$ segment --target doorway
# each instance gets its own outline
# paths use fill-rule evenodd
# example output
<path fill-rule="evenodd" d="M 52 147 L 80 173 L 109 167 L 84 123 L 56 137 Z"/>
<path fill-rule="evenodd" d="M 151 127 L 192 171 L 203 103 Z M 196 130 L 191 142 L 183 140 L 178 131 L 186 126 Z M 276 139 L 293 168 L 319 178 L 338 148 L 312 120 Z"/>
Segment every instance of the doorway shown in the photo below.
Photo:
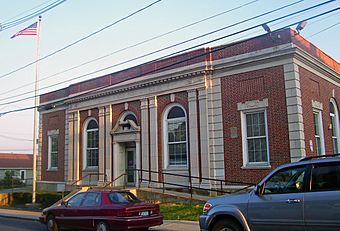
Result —
<path fill-rule="evenodd" d="M 126 165 L 127 181 L 127 185 L 130 186 L 135 186 L 136 174 L 136 170 L 135 172 L 136 166 L 136 149 L 134 148 L 126 148 Z"/>

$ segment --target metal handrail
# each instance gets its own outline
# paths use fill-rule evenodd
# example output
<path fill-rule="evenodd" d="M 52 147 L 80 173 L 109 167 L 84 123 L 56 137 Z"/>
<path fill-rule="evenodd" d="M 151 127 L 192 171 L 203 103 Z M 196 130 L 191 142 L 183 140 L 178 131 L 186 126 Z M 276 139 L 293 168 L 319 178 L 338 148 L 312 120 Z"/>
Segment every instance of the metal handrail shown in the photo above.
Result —
<path fill-rule="evenodd" d="M 189 190 L 192 199 L 193 189 L 211 191 L 223 193 L 229 193 L 224 190 L 223 189 L 223 185 L 231 184 L 236 185 L 234 184 L 243 185 L 247 185 L 246 187 L 242 187 L 242 188 L 236 191 L 237 192 L 247 189 L 255 185 L 254 183 L 232 181 L 230 181 L 219 179 L 210 178 L 204 177 L 199 177 L 195 176 L 178 174 L 174 173 L 168 173 L 151 170 L 137 169 L 133 169 L 136 171 L 140 174 L 139 177 L 140 184 L 142 181 L 146 181 L 154 183 L 158 183 L 162 184 L 163 193 L 165 190 L 165 185 L 177 186 L 185 188 Z M 204 180 L 217 182 L 220 186 L 220 189 L 216 189 L 212 188 L 209 189 L 200 187 L 193 186 L 192 178 L 193 179 L 197 179 L 201 182 Z M 166 175 L 181 177 L 188 178 L 188 185 L 173 183 L 164 181 L 164 177 Z M 162 180 L 159 180 L 145 179 L 141 176 L 143 171 L 150 174 L 154 173 L 161 174 L 162 176 Z"/>
<path fill-rule="evenodd" d="M 105 188 L 112 184 L 120 178 L 127 175 L 127 173 L 124 173 L 120 175 L 110 182 L 107 183 L 102 187 Z"/>
<path fill-rule="evenodd" d="M 107 176 L 106 173 L 89 173 L 84 176 L 82 176 L 82 178 L 73 182 L 70 186 L 72 187 L 73 186 L 84 179 L 85 178 L 89 176 L 90 176 L 89 183 L 90 185 L 91 180 L 91 176 L 94 175 L 101 176 L 99 175 L 104 175 L 105 180 Z"/>

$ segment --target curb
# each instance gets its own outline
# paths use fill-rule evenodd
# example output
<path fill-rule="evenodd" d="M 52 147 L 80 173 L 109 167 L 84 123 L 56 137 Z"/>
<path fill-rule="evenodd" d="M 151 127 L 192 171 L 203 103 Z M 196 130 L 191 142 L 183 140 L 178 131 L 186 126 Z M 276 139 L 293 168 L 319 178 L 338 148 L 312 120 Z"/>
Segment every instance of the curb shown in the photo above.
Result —
<path fill-rule="evenodd" d="M 9 214 L 0 214 L 0 217 L 6 218 L 17 219 L 23 220 L 34 221 L 39 221 L 39 218 L 36 217 L 26 216 L 11 215 Z"/>

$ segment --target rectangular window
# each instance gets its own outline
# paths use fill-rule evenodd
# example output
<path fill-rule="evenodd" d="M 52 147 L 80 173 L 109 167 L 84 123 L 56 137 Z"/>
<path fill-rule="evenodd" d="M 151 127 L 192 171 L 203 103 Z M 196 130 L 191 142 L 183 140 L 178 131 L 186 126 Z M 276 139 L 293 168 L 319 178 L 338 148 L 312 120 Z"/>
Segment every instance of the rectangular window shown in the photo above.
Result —
<path fill-rule="evenodd" d="M 315 111 L 313 112 L 314 124 L 315 142 L 316 147 L 315 147 L 317 155 L 323 155 L 324 153 L 324 142 L 322 126 L 322 122 L 321 111 Z"/>
<path fill-rule="evenodd" d="M 20 170 L 20 180 L 24 181 L 26 178 L 26 171 L 24 170 Z"/>
<path fill-rule="evenodd" d="M 243 121 L 245 129 L 244 141 L 245 149 L 244 158 L 246 159 L 245 164 L 253 164 L 268 165 L 269 163 L 268 153 L 267 136 L 267 129 L 266 114 L 264 110 L 263 111 L 249 112 L 244 112 L 244 121 Z"/>
<path fill-rule="evenodd" d="M 57 168 L 58 166 L 58 135 L 50 135 L 48 139 L 49 142 L 48 147 L 49 145 L 48 157 L 49 155 L 49 160 L 48 167 L 49 169 L 53 168 Z"/>
<path fill-rule="evenodd" d="M 168 121 L 168 145 L 169 161 L 169 165 L 186 165 L 187 163 L 187 156 L 186 125 L 186 121 L 174 120 L 172 121 Z"/>
<path fill-rule="evenodd" d="M 326 191 L 339 190 L 340 188 L 340 164 L 338 163 L 333 163 L 329 164 L 322 164 L 313 166 L 312 171 L 312 183 L 311 187 L 312 191 Z"/>
<path fill-rule="evenodd" d="M 99 160 L 98 159 L 99 155 L 98 150 L 99 142 L 98 129 L 94 129 L 96 130 L 88 130 L 87 135 L 87 166 L 90 167 L 97 167 L 98 165 Z"/>
<path fill-rule="evenodd" d="M 331 116 L 331 120 L 332 134 L 332 141 L 334 153 L 339 153 L 338 146 L 337 128 L 338 129 L 336 126 L 336 118 L 335 116 Z"/>

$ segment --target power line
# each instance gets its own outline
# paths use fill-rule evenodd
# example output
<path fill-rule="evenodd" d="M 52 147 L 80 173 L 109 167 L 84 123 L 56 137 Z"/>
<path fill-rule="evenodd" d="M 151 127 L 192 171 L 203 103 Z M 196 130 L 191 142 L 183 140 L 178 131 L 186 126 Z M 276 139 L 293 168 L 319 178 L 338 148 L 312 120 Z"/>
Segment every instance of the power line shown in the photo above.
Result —
<path fill-rule="evenodd" d="M 39 7 L 48 3 L 54 0 L 50 0 L 45 2 L 41 4 L 39 4 L 39 5 L 29 9 L 30 10 L 25 10 L 25 11 L 18 14 L 8 19 L 3 21 L 1 24 L 5 24 L 4 23 L 9 21 L 28 12 L 29 12 L 34 9 L 39 8 Z"/>
<path fill-rule="evenodd" d="M 241 21 L 224 27 L 210 32 L 181 42 L 149 53 L 127 60 L 105 68 L 98 70 L 66 80 L 44 87 L 43 87 L 38 90 L 42 90 L 57 86 L 65 83 L 85 77 L 89 75 L 95 74 L 102 71 L 115 67 L 143 58 L 175 47 L 204 37 L 241 24 L 261 17 L 278 11 L 304 1 L 305 0 L 300 0 L 295 2 L 275 9 L 258 15 Z M 283 18 L 316 8 L 335 0 L 331 0 L 301 10 L 279 18 L 273 21 L 279 20 Z M 0 104 L 1 105 L 6 105 L 15 103 L 23 101 L 34 98 L 34 96 L 30 96 L 25 98 L 4 103 Z M 2 101 L 31 93 L 32 91 L 22 93 L 18 95 L 0 99 Z M 182 50 L 176 53 L 173 53 L 169 55 L 161 57 L 161 59 L 168 57 L 175 54 L 183 52 L 193 48 L 188 48 L 190 49 Z M 201 46 L 203 44 L 200 44 L 195 47 Z M 270 23 L 270 21 L 266 23 Z"/>
<path fill-rule="evenodd" d="M 64 50 L 81 42 L 105 30 L 129 18 L 135 15 L 136 14 L 141 12 L 151 7 L 162 0 L 156 0 L 150 4 L 116 21 L 92 33 L 82 38 L 75 41 L 70 44 L 51 53 L 37 60 L 23 66 L 6 74 L 0 76 L 0 79 L 10 75 L 14 73 L 24 69 L 36 63 L 36 62 L 44 60 L 51 56 L 52 56 Z"/>
<path fill-rule="evenodd" d="M 338 22 L 326 28 L 324 28 L 324 29 L 309 36 L 307 37 L 309 38 L 313 37 L 319 34 L 332 28 L 336 26 L 340 25 L 340 22 Z"/>
<path fill-rule="evenodd" d="M 67 0 L 58 0 L 36 11 L 25 16 L 7 23 L 4 23 L 0 24 L 0 31 L 3 31 L 11 28 L 21 24 L 44 13 L 52 9 L 65 2 Z M 40 6 L 46 4 L 46 1 L 45 3 L 40 5 Z M 28 11 L 30 11 L 29 9 Z"/>
<path fill-rule="evenodd" d="M 32 151 L 32 149 L 0 149 L 0 152 L 12 152 L 25 151 L 25 152 L 28 151 Z"/>
<path fill-rule="evenodd" d="M 263 31 L 263 28 L 259 28 L 259 30 L 255 31 L 239 37 L 234 39 L 235 40 L 231 40 L 231 42 L 236 41 L 240 39 L 245 38 L 252 35 L 260 32 Z M 331 14 L 326 17 L 321 18 L 310 23 L 308 23 L 308 25 L 309 27 L 315 23 L 319 22 L 334 16 L 340 13 L 336 12 L 333 14 Z M 290 18 L 283 20 L 272 25 L 272 26 L 276 26 L 299 16 L 300 15 L 297 15 Z M 305 12 L 301 14 L 305 14 L 307 12 Z M 308 38 L 310 37 L 305 37 Z M 10 98 L 9 96 L 8 99 Z M 30 91 L 29 93 L 31 93 Z M 14 97 L 16 97 L 15 95 Z M 0 100 L 1 102 L 1 98 Z"/>
<path fill-rule="evenodd" d="M 107 67 L 82 75 L 75 77 L 71 79 L 59 82 L 52 85 L 40 88 L 39 90 L 42 90 L 57 86 L 65 83 L 85 77 L 89 75 L 95 74 L 102 71 L 115 67 L 134 61 L 141 59 L 146 57 L 169 49 L 183 44 L 189 42 L 193 41 L 197 39 L 220 31 L 223 29 L 229 28 L 254 19 L 259 17 L 263 15 L 267 15 L 269 13 L 267 12 L 262 14 L 261 14 L 234 24 L 228 26 L 208 33 L 195 37 L 191 39 L 187 40 L 181 42 L 161 49 L 142 55 L 122 62 L 115 64 L 111 66 Z M 266 22 L 266 24 L 283 19 L 284 18 L 315 8 L 328 3 L 332 1 L 328 1 L 311 7 L 306 8 L 278 18 L 270 21 Z M 163 59 L 173 55 L 181 53 L 207 44 L 212 42 L 208 42 L 206 43 L 202 43 L 192 47 L 164 56 L 158 59 Z M 30 97 L 0 104 L 1 106 L 16 103 L 30 99 L 35 98 L 35 96 L 30 96 Z M 217 41 L 230 36 L 228 35 L 229 36 L 224 36 L 219 38 L 213 41 Z M 255 28 L 259 26 L 256 26 L 248 30 Z M 278 9 L 270 11 L 271 12 L 275 11 Z M 4 100 L 5 99 L 1 99 L 0 101 Z"/>
<path fill-rule="evenodd" d="M 137 78 L 143 76 L 154 73 L 154 72 L 169 68 L 177 65 L 197 58 L 203 56 L 208 55 L 205 53 L 202 55 L 198 55 L 178 62 L 162 67 L 159 68 L 146 73 L 143 73 L 133 77 L 133 78 Z M 304 21 L 310 20 L 330 13 L 335 11 L 340 10 L 340 7 L 327 11 L 319 14 L 290 24 L 275 30 L 271 32 L 275 32 L 280 31 L 286 28 L 288 28 L 299 23 L 299 22 Z M 257 25 L 256 25 L 233 33 L 229 35 L 224 36 L 217 39 L 214 39 L 207 42 L 203 43 L 205 45 L 210 43 L 215 42 L 221 39 L 233 36 L 255 28 L 260 27 L 264 24 L 262 23 Z M 68 100 L 70 99 L 74 99 L 78 97 L 80 97 L 86 94 L 90 94 L 104 89 L 108 87 L 111 87 L 113 85 L 106 85 L 90 91 L 88 91 L 83 93 L 76 96 L 69 97 Z M 234 46 L 243 42 L 244 41 L 239 41 L 231 44 L 228 44 L 212 51 L 207 52 L 210 54 L 230 47 Z M 0 116 L 5 114 L 23 111 L 34 109 L 36 107 L 31 107 L 23 108 L 19 109 L 0 113 Z M 282 19 L 282 17 L 279 18 L 271 20 L 265 23 L 275 22 L 274 21 Z M 202 44 L 200 44 L 184 50 L 185 51 L 189 49 L 193 49 L 196 48 L 201 45 Z M 287 17 L 288 16 L 283 16 L 283 17 Z M 125 80 L 126 81 L 130 79 L 132 78 Z M 179 52 L 175 52 L 176 54 Z"/>
<path fill-rule="evenodd" d="M 40 78 L 38 82 L 48 79 L 67 72 L 73 70 L 91 63 L 121 52 L 138 46 L 146 43 L 173 33 L 187 28 L 198 24 L 203 22 L 217 17 L 222 15 L 233 11 L 249 5 L 258 1 L 260 0 L 254 0 L 244 4 L 228 10 L 222 12 L 211 16 L 200 20 L 186 25 L 178 28 L 148 39 L 126 47 L 115 51 L 100 57 L 87 61 L 76 66 L 74 66 L 63 71 L 59 72 L 56 73 L 43 78 Z M 23 88 L 24 87 L 29 86 L 35 83 L 36 82 L 32 82 L 10 90 L 2 93 L 0 93 L 0 95 L 3 95 Z M 26 95 L 28 93 L 23 93 L 21 94 L 13 97 L 17 97 L 22 95 Z M 292 3 L 296 4 L 301 2 L 305 0 L 301 0 L 294 3 Z M 7 98 L 3 99 L 0 99 L 0 101 L 2 100 L 9 99 Z M 12 97 L 14 96 L 10 97 L 8 98 L 14 98 Z M 292 4 L 288 4 L 291 6 Z M 30 93 L 32 92 L 27 92 Z"/>
<path fill-rule="evenodd" d="M 22 141 L 27 141 L 32 142 L 33 140 L 21 138 L 13 137 L 2 135 L 0 135 L 1 139 L 2 138 L 13 140 Z"/>

